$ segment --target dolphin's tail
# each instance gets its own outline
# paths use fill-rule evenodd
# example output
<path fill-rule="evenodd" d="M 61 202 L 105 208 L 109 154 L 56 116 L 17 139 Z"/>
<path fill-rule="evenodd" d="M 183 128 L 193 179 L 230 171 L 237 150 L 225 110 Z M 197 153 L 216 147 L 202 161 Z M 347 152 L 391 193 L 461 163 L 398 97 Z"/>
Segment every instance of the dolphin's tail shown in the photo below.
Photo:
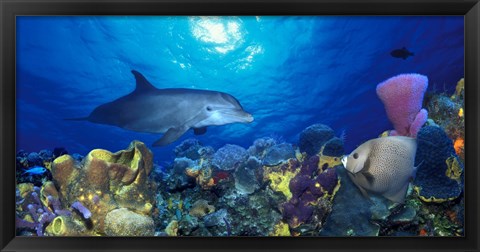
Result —
<path fill-rule="evenodd" d="M 73 121 L 82 121 L 87 120 L 90 118 L 88 117 L 83 117 L 79 118 L 64 118 L 64 120 Z"/>

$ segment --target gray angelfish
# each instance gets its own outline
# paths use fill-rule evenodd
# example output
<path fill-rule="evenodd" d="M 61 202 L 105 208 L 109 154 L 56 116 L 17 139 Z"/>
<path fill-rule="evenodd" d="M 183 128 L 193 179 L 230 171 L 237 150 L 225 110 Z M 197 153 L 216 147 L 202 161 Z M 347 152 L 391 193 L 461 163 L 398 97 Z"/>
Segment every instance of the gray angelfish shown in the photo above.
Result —
<path fill-rule="evenodd" d="M 136 80 L 136 89 L 129 94 L 107 103 L 101 105 L 94 109 L 88 117 L 67 119 L 68 120 L 86 120 L 95 123 L 111 125 L 134 131 L 152 133 L 165 133 L 162 137 L 153 144 L 153 146 L 162 146 L 167 145 L 177 140 L 187 131 L 192 128 L 196 135 L 205 134 L 207 126 L 222 125 L 233 123 L 251 123 L 254 119 L 252 115 L 244 111 L 238 100 L 231 95 L 223 92 L 180 88 L 157 89 L 139 72 L 132 70 Z"/>
<path fill-rule="evenodd" d="M 391 136 L 387 137 L 383 137 L 370 140 L 364 143 L 357 148 L 350 154 L 342 158 L 342 162 L 344 166 L 348 171 L 347 173 L 356 186 L 359 188 L 363 195 L 368 197 L 368 192 L 379 194 L 394 202 L 403 203 L 405 198 L 409 183 L 415 175 L 417 167 L 414 167 L 415 156 L 417 147 L 416 139 L 403 136 Z"/>

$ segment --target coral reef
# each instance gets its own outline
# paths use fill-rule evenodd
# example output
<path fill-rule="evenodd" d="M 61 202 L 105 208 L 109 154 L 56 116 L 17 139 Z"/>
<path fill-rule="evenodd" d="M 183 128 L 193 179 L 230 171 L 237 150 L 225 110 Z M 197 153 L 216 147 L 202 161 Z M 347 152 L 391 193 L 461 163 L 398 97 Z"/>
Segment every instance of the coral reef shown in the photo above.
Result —
<path fill-rule="evenodd" d="M 423 126 L 417 134 L 418 148 L 416 163 L 419 167 L 413 186 L 408 190 L 405 204 L 396 204 L 375 195 L 370 195 L 370 200 L 366 199 L 348 177 L 339 160 L 344 153 L 343 140 L 334 136 L 333 130 L 323 124 L 315 124 L 303 131 L 301 148 L 273 138 L 258 138 L 247 150 L 237 145 L 226 145 L 217 150 L 190 138 L 175 148 L 175 160 L 153 164 L 153 155 L 143 143 L 135 141 L 125 150 L 114 153 L 104 150 L 93 150 L 84 157 L 78 154 L 55 156 L 55 152 L 44 150 L 34 154 L 21 151 L 17 152 L 17 174 L 23 175 L 17 179 L 16 211 L 17 235 L 75 236 L 94 235 L 115 236 L 350 236 L 462 236 L 464 232 L 463 163 L 457 154 L 463 143 L 451 140 L 439 126 Z M 47 169 L 42 176 L 22 174 L 38 163 Z M 56 153 L 63 153 L 65 149 L 59 149 Z M 17 183 L 25 180 L 33 183 Z"/>
<path fill-rule="evenodd" d="M 106 235 L 125 235 L 125 231 L 121 231 L 120 224 L 107 223 L 107 215 L 114 210 L 122 208 L 126 209 L 110 215 L 127 219 L 129 213 L 132 219 L 139 219 L 138 213 L 148 219 L 154 204 L 152 185 L 147 179 L 152 167 L 152 154 L 143 143 L 134 140 L 127 149 L 114 153 L 105 150 L 97 149 L 92 151 L 86 156 L 82 166 L 78 166 L 71 156 L 64 155 L 54 160 L 51 168 L 54 181 L 58 186 L 59 196 L 63 204 L 69 205 L 81 203 L 85 208 L 73 207 L 85 217 L 91 215 L 92 226 L 90 231 L 95 234 Z M 141 231 L 133 222 L 122 222 L 122 227 L 138 234 L 153 234 L 153 225 L 144 225 L 152 228 L 151 232 L 146 230 Z"/>
<path fill-rule="evenodd" d="M 61 211 L 60 203 L 52 197 L 50 197 L 50 205 L 44 205 L 40 199 L 40 188 L 31 184 L 20 184 L 17 189 L 16 212 L 16 225 L 18 230 L 29 230 L 34 231 L 37 236 L 43 236 L 44 230 L 48 224 L 54 220 L 57 215 L 56 211 Z"/>
<path fill-rule="evenodd" d="M 429 112 L 429 116 L 432 121 L 429 125 L 436 125 L 444 129 L 450 139 L 454 140 L 454 146 L 456 153 L 464 163 L 464 146 L 465 132 L 464 101 L 464 81 L 462 78 L 457 84 L 455 93 L 449 97 L 446 93 L 436 94 L 437 93 L 428 94 L 425 99 L 426 106 Z"/>
<path fill-rule="evenodd" d="M 459 197 L 463 190 L 463 165 L 456 154 L 453 145 L 452 141 L 440 127 L 430 126 L 426 126 L 420 130 L 417 139 L 418 144 L 415 164 L 419 164 L 414 183 L 416 192 L 423 201 L 430 202 L 441 202 L 453 200 Z"/>
<path fill-rule="evenodd" d="M 36 236 L 51 235 L 59 235 L 66 236 L 91 234 L 84 228 L 90 221 L 90 217 L 88 214 L 88 210 L 84 211 L 85 207 L 79 202 L 73 203 L 70 210 L 64 209 L 59 199 L 58 194 L 52 182 L 48 180 L 42 188 L 37 187 L 30 183 L 18 184 L 17 189 L 16 220 L 17 230 L 30 231 L 35 232 Z M 78 214 L 77 209 L 81 209 L 82 213 Z"/>
<path fill-rule="evenodd" d="M 379 97 L 385 106 L 386 111 L 389 119 L 395 128 L 389 135 L 399 135 L 416 137 L 418 131 L 428 119 L 428 112 L 424 109 L 422 109 L 422 103 L 425 91 L 427 90 L 428 84 L 428 79 L 426 76 L 418 74 L 402 74 L 392 77 L 377 85 L 376 92 Z"/>

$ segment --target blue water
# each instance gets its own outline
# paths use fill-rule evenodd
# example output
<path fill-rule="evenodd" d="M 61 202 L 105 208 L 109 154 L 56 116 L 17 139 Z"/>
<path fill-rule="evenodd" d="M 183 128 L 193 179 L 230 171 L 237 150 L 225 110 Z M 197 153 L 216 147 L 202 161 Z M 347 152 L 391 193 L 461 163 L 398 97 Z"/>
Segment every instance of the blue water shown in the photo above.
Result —
<path fill-rule="evenodd" d="M 268 136 L 297 144 L 299 132 L 313 123 L 322 123 L 330 126 L 340 135 L 342 131 L 346 132 L 346 152 L 350 151 L 365 141 L 392 127 L 387 118 L 382 103 L 376 96 L 375 88 L 378 83 L 397 74 L 415 72 L 429 76 L 429 92 L 453 92 L 456 83 L 464 74 L 464 25 L 462 16 L 432 17 L 251 17 L 17 17 L 17 150 L 36 151 L 62 146 L 72 153 L 85 154 L 96 147 L 114 151 L 124 149 L 134 138 L 150 145 L 162 135 L 140 133 L 109 126 L 80 121 L 66 121 L 62 118 L 87 116 L 97 106 L 127 94 L 135 88 L 135 81 L 130 71 L 134 69 L 142 73 L 158 88 L 183 87 L 227 92 L 238 99 L 246 111 L 251 112 L 256 120 L 252 123 L 210 127 L 205 135 L 195 136 L 191 131 L 169 146 L 152 148 L 157 161 L 173 160 L 174 154 L 172 149 L 184 139 L 195 137 L 205 144 L 218 148 L 228 143 L 249 147 L 256 138 Z M 404 47 L 416 54 L 405 60 L 392 57 L 390 51 Z"/>

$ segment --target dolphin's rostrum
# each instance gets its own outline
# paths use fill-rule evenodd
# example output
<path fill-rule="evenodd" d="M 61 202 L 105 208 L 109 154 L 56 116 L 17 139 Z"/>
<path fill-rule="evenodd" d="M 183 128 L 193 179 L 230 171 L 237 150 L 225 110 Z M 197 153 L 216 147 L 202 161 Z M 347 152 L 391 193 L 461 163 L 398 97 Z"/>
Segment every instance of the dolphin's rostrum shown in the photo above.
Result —
<path fill-rule="evenodd" d="M 88 117 L 68 119 L 66 120 L 87 120 L 91 122 L 116 126 L 133 131 L 153 133 L 166 133 L 152 145 L 161 146 L 167 145 L 175 141 L 191 128 L 196 135 L 205 134 L 207 126 L 222 125 L 233 123 L 249 123 L 254 120 L 252 115 L 244 111 L 238 100 L 229 94 L 221 92 L 213 91 L 179 88 L 157 89 L 139 72 L 132 70 L 136 80 L 136 89 L 131 93 L 108 103 L 103 104 L 94 109 Z"/>

